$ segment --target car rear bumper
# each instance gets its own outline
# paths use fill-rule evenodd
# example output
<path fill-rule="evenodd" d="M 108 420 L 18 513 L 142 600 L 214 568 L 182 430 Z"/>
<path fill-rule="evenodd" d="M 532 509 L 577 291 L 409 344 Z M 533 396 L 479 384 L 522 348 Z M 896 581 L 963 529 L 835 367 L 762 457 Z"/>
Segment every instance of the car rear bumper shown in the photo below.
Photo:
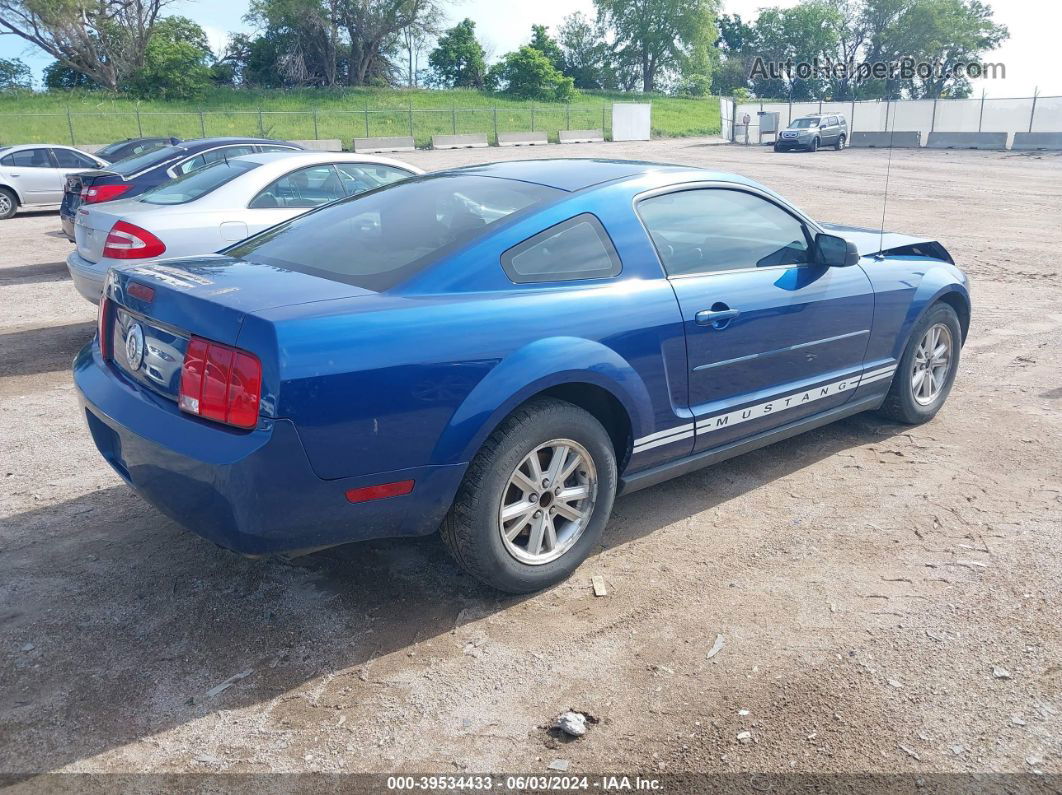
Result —
<path fill-rule="evenodd" d="M 68 255 L 66 263 L 75 287 L 82 296 L 93 303 L 98 304 L 101 296 L 109 264 L 105 261 L 93 263 L 84 258 L 75 250 Z"/>
<path fill-rule="evenodd" d="M 313 473 L 294 425 L 290 421 L 262 419 L 255 431 L 238 431 L 182 414 L 172 402 L 133 385 L 102 360 L 94 343 L 88 344 L 75 358 L 73 370 L 80 403 L 95 444 L 105 459 L 139 495 L 182 526 L 222 546 L 244 554 L 295 553 L 359 540 L 429 534 L 438 528 L 462 479 L 466 465 L 428 466 L 352 478 L 324 480 Z M 345 499 L 348 489 L 403 480 L 415 480 L 414 490 L 409 495 L 354 504 Z"/>

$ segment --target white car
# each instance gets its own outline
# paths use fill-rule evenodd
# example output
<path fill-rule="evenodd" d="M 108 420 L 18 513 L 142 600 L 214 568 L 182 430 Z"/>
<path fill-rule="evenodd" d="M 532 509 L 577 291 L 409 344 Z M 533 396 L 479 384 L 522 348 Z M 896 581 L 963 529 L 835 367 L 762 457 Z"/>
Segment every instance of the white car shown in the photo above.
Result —
<path fill-rule="evenodd" d="M 154 260 L 212 253 L 274 225 L 333 201 L 423 172 L 418 168 L 396 160 L 362 154 L 295 152 L 255 154 L 226 159 L 152 189 L 135 198 L 79 207 L 74 226 L 76 249 L 67 257 L 67 265 L 78 293 L 93 303 L 98 303 L 108 269 Z"/>
<path fill-rule="evenodd" d="M 71 147 L 56 145 L 19 145 L 0 147 L 0 221 L 12 217 L 20 207 L 24 209 L 52 209 L 61 203 L 67 176 L 84 170 L 101 168 L 107 165 L 106 161 Z"/>

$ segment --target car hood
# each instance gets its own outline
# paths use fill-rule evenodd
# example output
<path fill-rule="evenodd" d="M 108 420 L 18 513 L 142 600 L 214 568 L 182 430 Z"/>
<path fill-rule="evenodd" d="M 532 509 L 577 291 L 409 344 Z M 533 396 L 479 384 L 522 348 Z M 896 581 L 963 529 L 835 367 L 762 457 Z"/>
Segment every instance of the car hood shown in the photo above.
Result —
<path fill-rule="evenodd" d="M 907 235 L 891 232 L 883 232 L 878 229 L 824 223 L 820 225 L 826 232 L 843 238 L 855 244 L 861 256 L 869 256 L 894 249 L 920 244 L 935 243 L 935 239 Z"/>

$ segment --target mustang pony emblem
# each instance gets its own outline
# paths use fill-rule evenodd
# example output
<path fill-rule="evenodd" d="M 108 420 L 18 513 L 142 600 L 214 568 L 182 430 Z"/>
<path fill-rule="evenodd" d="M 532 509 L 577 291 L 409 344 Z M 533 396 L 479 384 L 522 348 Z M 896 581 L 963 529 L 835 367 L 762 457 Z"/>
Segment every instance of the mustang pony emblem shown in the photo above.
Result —
<path fill-rule="evenodd" d="M 138 370 L 142 363 L 144 355 L 144 337 L 142 329 L 139 323 L 134 323 L 127 331 L 125 342 L 125 351 L 128 364 L 134 370 Z"/>

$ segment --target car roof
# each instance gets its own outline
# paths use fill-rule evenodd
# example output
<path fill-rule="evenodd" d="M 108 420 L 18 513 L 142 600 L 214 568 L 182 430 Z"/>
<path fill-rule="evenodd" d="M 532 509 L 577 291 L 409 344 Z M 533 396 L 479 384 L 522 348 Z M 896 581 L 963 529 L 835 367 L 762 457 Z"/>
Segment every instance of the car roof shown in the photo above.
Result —
<path fill-rule="evenodd" d="M 395 159 L 366 154 L 335 152 L 294 151 L 290 152 L 273 152 L 242 155 L 232 160 L 244 160 L 266 165 L 281 161 L 288 165 L 340 162 L 363 163 L 387 165 L 393 165 L 419 173 L 420 169 L 407 163 Z"/>
<path fill-rule="evenodd" d="M 239 137 L 231 136 L 229 137 L 215 137 L 186 140 L 176 145 L 187 148 L 215 146 L 230 143 L 246 143 L 280 145 L 285 145 L 298 148 L 298 145 L 282 140 L 251 137 Z"/>
<path fill-rule="evenodd" d="M 746 178 L 733 174 L 680 165 L 630 160 L 613 160 L 582 158 L 556 158 L 550 159 L 508 161 L 461 167 L 434 173 L 469 174 L 529 182 L 570 192 L 574 192 L 607 182 L 619 182 L 637 179 L 651 175 L 673 175 L 675 182 L 697 180 L 731 182 L 752 185 Z"/>
<path fill-rule="evenodd" d="M 87 155 L 84 151 L 68 145 L 48 143 L 32 143 L 26 144 L 6 145 L 2 148 L 5 153 L 10 153 L 27 149 L 46 148 L 57 148 L 77 151 Z"/>

